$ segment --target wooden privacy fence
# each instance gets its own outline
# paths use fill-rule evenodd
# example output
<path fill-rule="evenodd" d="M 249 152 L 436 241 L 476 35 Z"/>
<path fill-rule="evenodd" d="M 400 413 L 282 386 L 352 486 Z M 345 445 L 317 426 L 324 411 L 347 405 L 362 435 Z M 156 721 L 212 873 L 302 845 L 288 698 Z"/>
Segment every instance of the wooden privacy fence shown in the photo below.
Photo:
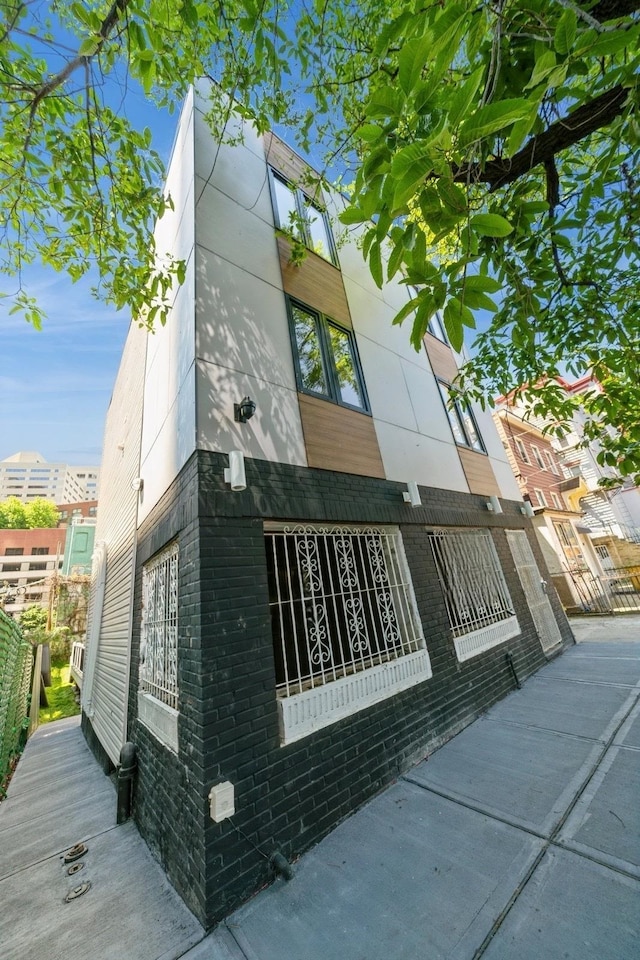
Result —
<path fill-rule="evenodd" d="M 28 704 L 33 664 L 33 647 L 24 639 L 16 622 L 0 609 L 0 782 L 1 784 L 9 770 L 12 758 L 19 750 L 27 735 L 28 717 Z"/>

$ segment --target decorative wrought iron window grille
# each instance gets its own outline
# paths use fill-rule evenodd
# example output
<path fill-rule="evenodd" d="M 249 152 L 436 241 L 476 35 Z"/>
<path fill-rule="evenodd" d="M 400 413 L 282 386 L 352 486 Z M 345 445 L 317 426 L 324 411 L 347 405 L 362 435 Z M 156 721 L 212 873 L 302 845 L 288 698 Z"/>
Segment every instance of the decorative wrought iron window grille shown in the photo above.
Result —
<path fill-rule="evenodd" d="M 142 588 L 143 603 L 141 633 L 139 688 L 174 709 L 178 706 L 177 671 L 177 648 L 178 556 L 178 543 L 170 544 L 144 566 Z"/>
<path fill-rule="evenodd" d="M 488 531 L 476 530 L 467 531 L 435 530 L 428 534 L 444 598 L 458 659 L 465 660 L 518 634 L 520 630 L 511 599 L 493 541 Z"/>
<path fill-rule="evenodd" d="M 428 671 L 421 679 L 431 675 L 408 569 L 399 530 L 387 527 L 291 526 L 270 524 L 265 527 L 268 575 L 278 698 L 289 698 L 417 653 L 423 652 Z"/>

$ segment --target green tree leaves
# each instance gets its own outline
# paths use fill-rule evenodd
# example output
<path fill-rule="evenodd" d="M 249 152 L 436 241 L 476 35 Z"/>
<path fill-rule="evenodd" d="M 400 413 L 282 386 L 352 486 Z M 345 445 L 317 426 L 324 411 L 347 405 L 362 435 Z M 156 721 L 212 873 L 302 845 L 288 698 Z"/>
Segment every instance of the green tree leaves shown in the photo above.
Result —
<path fill-rule="evenodd" d="M 0 503 L 0 529 L 18 529 L 53 528 L 57 526 L 59 518 L 58 510 L 55 503 L 39 496 L 26 504 L 17 497 L 10 497 Z"/>
<path fill-rule="evenodd" d="M 525 381 L 542 382 L 563 368 L 597 367 L 615 406 L 593 408 L 594 431 L 605 414 L 627 424 L 633 417 L 616 402 L 640 410 L 637 277 L 640 123 L 638 119 L 640 0 L 575 5 L 546 0 L 510 0 L 509 4 L 446 2 L 417 6 L 402 0 L 334 0 L 283 7 L 279 0 L 226 0 L 215 6 L 190 0 L 122 0 L 110 6 L 91 0 L 55 6 L 67 36 L 64 46 L 34 5 L 5 4 L 0 15 L 4 39 L 0 48 L 0 194 L 2 201 L 0 271 L 11 278 L 12 303 L 38 326 L 42 311 L 22 285 L 23 267 L 37 259 L 76 278 L 97 269 L 100 295 L 118 306 L 126 304 L 142 322 L 164 322 L 174 286 L 184 277 L 184 265 L 158 258 L 151 236 L 152 224 L 171 204 L 162 193 L 162 166 L 146 134 L 132 128 L 120 109 L 120 96 L 104 99 L 105 84 L 136 84 L 156 104 L 171 111 L 197 76 L 214 78 L 210 122 L 215 136 L 222 136 L 231 108 L 262 132 L 276 123 L 289 127 L 304 149 L 324 150 L 328 165 L 351 184 L 351 202 L 340 218 L 347 227 L 363 225 L 363 251 L 377 286 L 402 275 L 420 291 L 402 319 L 414 318 L 410 337 L 417 350 L 432 312 L 443 309 L 449 337 L 456 346 L 477 317 L 492 318 L 464 375 L 470 392 L 504 392 Z M 617 442 L 603 432 L 603 456 L 617 457 L 624 472 L 640 468 L 634 429 L 625 427 Z"/>

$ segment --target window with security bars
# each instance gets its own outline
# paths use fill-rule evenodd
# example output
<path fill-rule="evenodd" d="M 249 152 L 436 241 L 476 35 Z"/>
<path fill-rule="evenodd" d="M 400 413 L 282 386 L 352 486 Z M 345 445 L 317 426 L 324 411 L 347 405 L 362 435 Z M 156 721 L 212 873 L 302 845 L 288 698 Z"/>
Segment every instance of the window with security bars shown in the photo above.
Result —
<path fill-rule="evenodd" d="M 395 528 L 330 527 L 270 525 L 265 530 L 268 576 L 278 697 L 287 698 L 423 651 L 425 647 L 399 531 Z"/>
<path fill-rule="evenodd" d="M 458 657 L 461 661 L 467 659 L 515 635 L 520 632 L 513 605 L 493 541 L 488 531 L 476 530 L 464 531 L 430 531 L 429 537 Z"/>
<path fill-rule="evenodd" d="M 177 647 L 178 555 L 178 543 L 172 543 L 143 566 L 142 583 L 143 608 L 142 613 L 139 686 L 141 692 L 147 693 L 174 709 L 178 707 L 177 672 Z"/>

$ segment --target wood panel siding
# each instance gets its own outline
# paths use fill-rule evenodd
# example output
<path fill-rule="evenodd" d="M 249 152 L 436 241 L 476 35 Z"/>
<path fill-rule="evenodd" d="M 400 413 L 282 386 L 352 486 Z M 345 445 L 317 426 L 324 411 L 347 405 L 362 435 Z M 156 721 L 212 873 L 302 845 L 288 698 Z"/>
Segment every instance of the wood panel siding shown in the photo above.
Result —
<path fill-rule="evenodd" d="M 454 355 L 451 349 L 448 345 L 443 343 L 431 334 L 426 334 L 424 340 L 427 353 L 430 362 L 435 376 L 449 383 L 453 383 L 458 373 L 458 369 Z"/>
<path fill-rule="evenodd" d="M 310 251 L 300 266 L 295 266 L 290 263 L 290 242 L 284 237 L 278 234 L 277 239 L 284 292 L 305 304 L 321 312 L 346 327 L 352 328 L 351 319 L 341 273 L 337 268 L 319 256 Z"/>
<path fill-rule="evenodd" d="M 489 458 L 484 454 L 458 447 L 458 452 L 471 494 L 476 494 L 501 496 L 501 491 L 495 477 Z"/>
<path fill-rule="evenodd" d="M 279 173 L 287 180 L 300 187 L 311 198 L 325 206 L 324 200 L 321 189 L 318 183 L 318 176 L 307 163 L 276 136 L 272 133 L 267 133 L 264 137 L 264 145 L 266 161 L 270 167 Z"/>
<path fill-rule="evenodd" d="M 380 478 L 385 478 L 384 469 L 372 418 L 329 402 L 299 393 L 300 412 L 309 467 L 317 468 Z"/>

